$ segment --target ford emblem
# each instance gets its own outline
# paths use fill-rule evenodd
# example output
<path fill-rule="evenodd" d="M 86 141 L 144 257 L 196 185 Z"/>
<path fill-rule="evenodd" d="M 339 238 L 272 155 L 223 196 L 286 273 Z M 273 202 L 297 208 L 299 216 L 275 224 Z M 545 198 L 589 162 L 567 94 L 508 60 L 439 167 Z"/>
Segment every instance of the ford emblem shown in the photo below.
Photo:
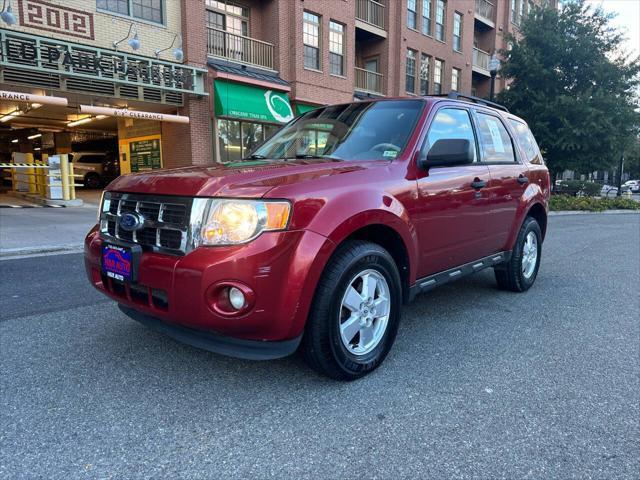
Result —
<path fill-rule="evenodd" d="M 143 227 L 145 219 L 140 213 L 136 212 L 130 212 L 122 215 L 119 220 L 119 225 L 123 230 L 128 231 L 134 231 L 139 229 Z"/>

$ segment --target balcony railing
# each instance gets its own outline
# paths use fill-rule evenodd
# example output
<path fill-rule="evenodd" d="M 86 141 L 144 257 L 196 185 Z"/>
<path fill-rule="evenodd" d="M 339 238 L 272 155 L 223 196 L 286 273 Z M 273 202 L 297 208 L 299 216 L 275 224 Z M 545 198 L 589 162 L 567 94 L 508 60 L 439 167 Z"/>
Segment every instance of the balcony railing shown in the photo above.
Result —
<path fill-rule="evenodd" d="M 208 27 L 208 54 L 212 56 L 224 58 L 247 64 L 274 70 L 274 46 L 267 42 L 221 30 L 216 28 Z"/>
<path fill-rule="evenodd" d="M 484 70 L 489 71 L 489 67 L 490 55 L 489 53 L 474 47 L 473 50 L 473 66 Z"/>
<path fill-rule="evenodd" d="M 385 14 L 385 5 L 373 0 L 357 0 L 356 5 L 356 19 L 363 21 L 384 30 L 385 28 L 384 18 Z"/>
<path fill-rule="evenodd" d="M 379 73 L 355 67 L 355 90 L 382 95 L 383 93 L 383 84 L 384 76 Z"/>
<path fill-rule="evenodd" d="M 495 8 L 494 4 L 490 1 L 486 0 L 475 0 L 475 13 L 480 16 L 492 22 L 495 22 Z"/>

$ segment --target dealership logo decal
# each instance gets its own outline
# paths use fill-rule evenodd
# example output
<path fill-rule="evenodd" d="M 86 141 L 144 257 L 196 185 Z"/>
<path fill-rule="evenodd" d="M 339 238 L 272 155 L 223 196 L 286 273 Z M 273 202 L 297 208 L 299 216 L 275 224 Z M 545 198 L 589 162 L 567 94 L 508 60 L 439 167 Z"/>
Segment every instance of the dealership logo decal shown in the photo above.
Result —
<path fill-rule="evenodd" d="M 289 122 L 294 117 L 293 112 L 289 103 L 286 99 L 270 90 L 267 90 L 264 94 L 267 107 L 274 118 L 276 120 L 283 123 Z"/>

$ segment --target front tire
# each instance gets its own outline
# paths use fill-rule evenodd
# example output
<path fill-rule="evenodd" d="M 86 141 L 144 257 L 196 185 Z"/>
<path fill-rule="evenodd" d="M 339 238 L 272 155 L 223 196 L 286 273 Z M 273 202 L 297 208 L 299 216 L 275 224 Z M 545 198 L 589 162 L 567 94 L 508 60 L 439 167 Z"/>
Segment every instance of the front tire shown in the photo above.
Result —
<path fill-rule="evenodd" d="M 394 260 L 386 250 L 377 244 L 360 240 L 347 242 L 340 246 L 328 263 L 318 284 L 303 339 L 302 350 L 309 365 L 320 373 L 339 380 L 353 380 L 362 377 L 377 368 L 385 358 L 394 342 L 400 319 L 402 297 L 400 276 Z"/>
<path fill-rule="evenodd" d="M 523 292 L 529 289 L 534 283 L 538 273 L 541 258 L 542 236 L 540 227 L 537 221 L 532 217 L 527 217 L 523 223 L 518 235 L 510 260 L 506 263 L 494 269 L 496 281 L 501 289 L 517 292 Z"/>

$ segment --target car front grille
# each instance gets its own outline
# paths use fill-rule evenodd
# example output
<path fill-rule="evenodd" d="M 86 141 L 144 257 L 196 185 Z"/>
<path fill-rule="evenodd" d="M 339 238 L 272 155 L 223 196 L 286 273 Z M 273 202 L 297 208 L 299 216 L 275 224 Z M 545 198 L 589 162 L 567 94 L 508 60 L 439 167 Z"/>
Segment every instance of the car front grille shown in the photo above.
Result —
<path fill-rule="evenodd" d="M 181 255 L 185 254 L 188 248 L 188 244 L 190 221 L 190 215 L 193 198 L 159 195 L 147 195 L 112 192 L 105 192 L 103 203 L 101 207 L 100 224 L 102 237 L 120 240 L 140 245 L 145 249 L 167 253 Z M 136 212 L 145 218 L 141 228 L 132 231 L 123 229 L 119 222 L 123 215 Z"/>

